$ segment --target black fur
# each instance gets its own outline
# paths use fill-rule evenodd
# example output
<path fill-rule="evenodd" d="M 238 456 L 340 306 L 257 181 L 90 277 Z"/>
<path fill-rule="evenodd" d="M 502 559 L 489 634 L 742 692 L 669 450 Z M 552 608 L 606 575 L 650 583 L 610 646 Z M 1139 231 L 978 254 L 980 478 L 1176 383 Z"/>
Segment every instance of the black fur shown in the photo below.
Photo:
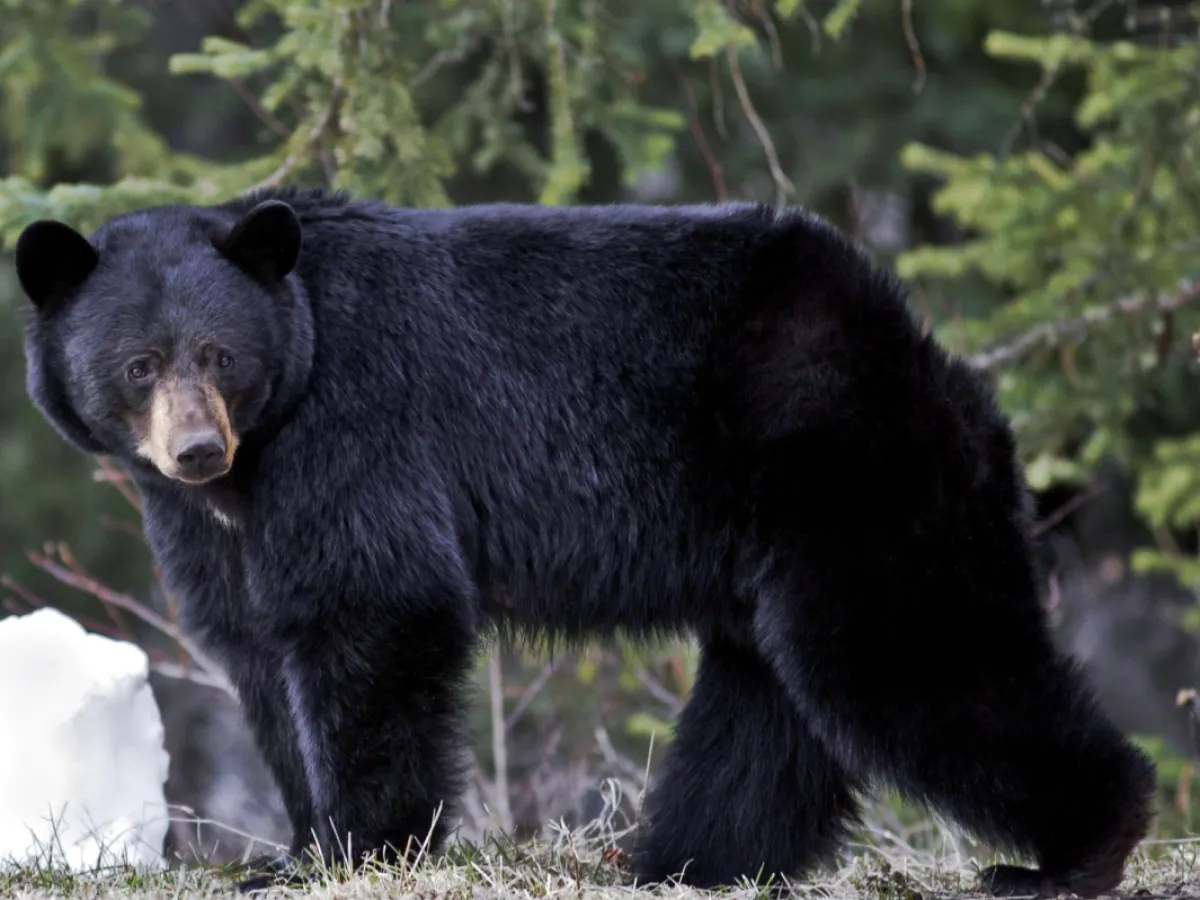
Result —
<path fill-rule="evenodd" d="M 100 265 L 37 306 L 28 333 L 31 395 L 49 419 L 81 449 L 123 458 L 143 493 L 147 536 L 195 636 L 227 665 L 289 805 L 299 853 L 313 832 L 326 850 L 368 851 L 423 841 L 438 804 L 447 804 L 432 834 L 441 843 L 462 783 L 464 689 L 479 638 L 490 629 L 528 630 L 567 640 L 694 632 L 703 646 L 700 673 L 634 854 L 639 877 L 716 885 L 744 876 L 801 874 L 835 850 L 856 817 L 856 791 L 881 778 L 1042 868 L 987 871 L 991 890 L 1069 890 L 1088 896 L 1115 886 L 1127 855 L 1150 826 L 1153 767 L 1098 711 L 1072 663 L 1055 653 L 1038 599 L 1026 499 L 1009 426 L 981 377 L 920 333 L 898 284 L 825 223 L 805 213 L 757 206 L 542 208 L 502 205 L 441 211 L 410 211 L 313 192 L 273 191 L 218 206 L 149 209 L 111 221 L 92 238 Z M 201 338 L 234 347 L 238 364 L 222 385 L 241 443 L 230 475 L 201 487 L 168 480 L 132 453 L 121 356 L 149 343 L 176 351 Z M 46 286 L 52 249 L 28 246 L 21 283 Z M 268 199 L 279 203 L 248 227 L 242 217 Z"/>

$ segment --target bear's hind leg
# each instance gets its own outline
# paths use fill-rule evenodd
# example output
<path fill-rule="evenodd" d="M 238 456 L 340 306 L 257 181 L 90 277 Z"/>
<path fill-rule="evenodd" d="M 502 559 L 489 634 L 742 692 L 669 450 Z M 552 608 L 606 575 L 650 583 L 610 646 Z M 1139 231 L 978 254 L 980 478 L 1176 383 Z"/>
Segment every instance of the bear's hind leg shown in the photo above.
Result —
<path fill-rule="evenodd" d="M 649 794 L 634 856 L 636 873 L 641 883 L 660 883 L 674 877 L 697 888 L 732 884 L 741 876 L 764 882 L 772 876 L 796 877 L 834 851 L 859 812 L 852 781 L 809 732 L 773 672 L 757 651 L 724 638 L 703 642 L 698 674 L 689 702 L 681 714 L 660 782 Z"/>
<path fill-rule="evenodd" d="M 1121 880 L 1126 859 L 1150 827 L 1155 779 L 1152 763 L 1101 714 L 1074 666 L 1054 649 L 1033 597 L 996 602 L 987 592 L 1004 581 L 1002 574 L 977 584 L 944 584 L 937 575 L 960 571 L 963 563 L 901 554 L 895 564 L 848 563 L 831 549 L 811 555 L 763 583 L 755 624 L 759 643 L 820 738 L 843 766 L 888 779 L 909 797 L 945 811 L 966 828 L 996 847 L 1035 856 L 1039 871 L 1010 865 L 986 870 L 983 886 L 996 894 L 1073 892 L 1087 898 L 1112 890 Z"/>

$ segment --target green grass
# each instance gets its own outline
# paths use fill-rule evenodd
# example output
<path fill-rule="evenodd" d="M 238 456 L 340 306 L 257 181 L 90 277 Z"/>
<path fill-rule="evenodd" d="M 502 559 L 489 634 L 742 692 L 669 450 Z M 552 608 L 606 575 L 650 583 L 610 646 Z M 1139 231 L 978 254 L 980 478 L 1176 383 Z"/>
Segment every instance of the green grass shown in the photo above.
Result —
<path fill-rule="evenodd" d="M 369 900 L 376 898 L 413 898 L 417 900 L 485 900 L 496 897 L 577 900 L 704 900 L 721 897 L 737 900 L 768 900 L 770 886 L 748 884 L 716 893 L 698 892 L 678 885 L 635 890 L 628 887 L 621 854 L 614 848 L 612 831 L 591 826 L 576 832 L 554 831 L 535 841 L 518 843 L 490 836 L 481 844 L 454 844 L 444 858 L 420 861 L 413 867 L 372 866 L 349 878 L 344 872 L 324 872 L 325 878 L 300 888 L 275 888 L 261 897 Z M 841 869 L 823 871 L 792 885 L 794 897 L 827 900 L 927 900 L 937 897 L 970 898 L 980 896 L 975 889 L 976 867 L 994 860 L 964 860 L 954 848 L 937 853 L 897 847 L 891 840 L 876 840 L 853 846 L 854 854 Z M 49 865 L 30 868 L 0 867 L 0 897 L 15 900 L 45 900 L 55 898 L 142 900 L 147 897 L 193 900 L 239 896 L 234 889 L 236 869 L 196 866 L 147 872 L 120 867 L 73 875 Z M 1147 842 L 1131 862 L 1118 896 L 1143 900 L 1200 896 L 1200 838 L 1192 840 Z"/>

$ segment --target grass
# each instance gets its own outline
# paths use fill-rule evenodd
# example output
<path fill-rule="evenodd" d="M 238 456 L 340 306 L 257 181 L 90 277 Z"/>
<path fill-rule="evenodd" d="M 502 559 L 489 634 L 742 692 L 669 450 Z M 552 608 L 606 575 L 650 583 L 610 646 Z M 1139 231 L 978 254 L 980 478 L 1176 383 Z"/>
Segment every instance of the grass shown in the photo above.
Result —
<path fill-rule="evenodd" d="M 575 832 L 551 829 L 545 837 L 520 843 L 489 835 L 482 844 L 454 843 L 444 858 L 419 861 L 412 867 L 371 866 L 355 875 L 326 870 L 324 879 L 302 887 L 272 889 L 263 900 L 374 900 L 378 898 L 413 898 L 417 900 L 488 900 L 502 897 L 517 900 L 716 900 L 770 900 L 770 885 L 745 884 L 718 892 L 703 892 L 676 885 L 637 889 L 629 886 L 622 853 L 616 847 L 612 830 L 600 821 Z M 874 842 L 855 847 L 840 869 L 822 871 L 791 885 L 793 897 L 827 900 L 922 900 L 979 897 L 975 883 L 977 867 L 954 851 L 937 854 Z M 53 866 L 0 868 L 0 898 L 19 900 L 108 900 L 148 900 L 155 897 L 203 900 L 238 897 L 234 885 L 238 872 L 231 867 L 195 866 L 149 871 L 116 866 L 76 875 Z M 1142 899 L 1200 897 L 1200 840 L 1148 842 L 1135 854 L 1117 897 Z"/>

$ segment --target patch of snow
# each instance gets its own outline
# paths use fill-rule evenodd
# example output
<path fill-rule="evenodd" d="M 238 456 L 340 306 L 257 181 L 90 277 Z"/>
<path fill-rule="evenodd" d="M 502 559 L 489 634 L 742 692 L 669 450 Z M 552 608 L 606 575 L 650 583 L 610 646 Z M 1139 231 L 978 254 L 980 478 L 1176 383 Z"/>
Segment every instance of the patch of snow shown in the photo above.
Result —
<path fill-rule="evenodd" d="M 163 865 L 163 841 L 170 824 L 163 789 L 169 762 L 159 710 L 148 682 L 149 659 L 135 644 L 88 633 L 75 620 L 53 609 L 41 609 L 30 614 L 0 619 L 0 865 L 50 866 L 86 872 L 101 866 L 125 864 L 141 868 Z"/>

